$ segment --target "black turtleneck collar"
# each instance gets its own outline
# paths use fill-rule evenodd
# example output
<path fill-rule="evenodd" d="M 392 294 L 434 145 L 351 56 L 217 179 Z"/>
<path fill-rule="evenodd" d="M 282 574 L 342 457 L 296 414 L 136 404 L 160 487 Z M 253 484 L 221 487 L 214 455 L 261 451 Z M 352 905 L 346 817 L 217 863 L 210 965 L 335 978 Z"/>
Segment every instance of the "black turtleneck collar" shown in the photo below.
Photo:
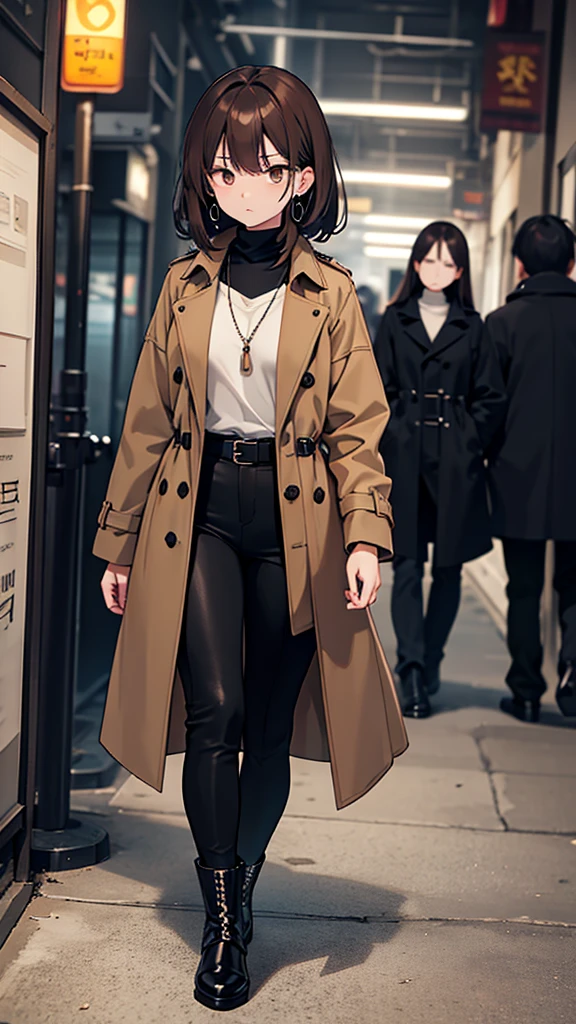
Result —
<path fill-rule="evenodd" d="M 278 287 L 287 278 L 289 262 L 285 259 L 279 266 L 275 266 L 281 251 L 281 244 L 278 240 L 278 229 L 250 230 L 241 226 L 229 250 L 229 255 L 225 261 L 222 273 L 222 280 L 227 284 L 228 276 L 228 261 L 230 265 L 230 286 L 248 298 L 255 298 Z"/>

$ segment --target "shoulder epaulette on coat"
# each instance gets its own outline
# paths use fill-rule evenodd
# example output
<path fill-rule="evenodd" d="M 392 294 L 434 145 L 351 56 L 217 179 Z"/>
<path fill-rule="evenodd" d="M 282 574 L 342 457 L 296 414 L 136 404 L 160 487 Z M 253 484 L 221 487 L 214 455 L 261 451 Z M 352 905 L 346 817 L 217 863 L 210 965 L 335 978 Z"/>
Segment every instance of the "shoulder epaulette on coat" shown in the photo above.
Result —
<path fill-rule="evenodd" d="M 197 256 L 200 250 L 196 248 L 192 249 L 185 253 L 180 255 L 169 262 L 169 267 L 170 267 L 180 262 L 187 261 Z"/>
<path fill-rule="evenodd" d="M 351 279 L 353 275 L 351 270 L 345 267 L 326 253 L 313 249 L 315 257 L 321 261 L 330 265 L 336 269 L 344 273 Z"/>

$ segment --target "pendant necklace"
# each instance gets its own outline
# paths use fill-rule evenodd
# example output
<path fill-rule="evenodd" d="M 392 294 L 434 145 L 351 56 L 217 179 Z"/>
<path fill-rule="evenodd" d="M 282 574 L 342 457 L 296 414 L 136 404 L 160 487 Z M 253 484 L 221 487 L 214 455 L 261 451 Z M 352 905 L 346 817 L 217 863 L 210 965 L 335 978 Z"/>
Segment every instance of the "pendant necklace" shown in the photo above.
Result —
<path fill-rule="evenodd" d="M 231 299 L 231 287 L 230 283 L 231 273 L 231 263 L 229 255 L 227 270 L 227 292 L 229 309 L 234 325 L 242 343 L 242 351 L 240 363 L 240 373 L 244 376 L 250 376 L 253 371 L 253 366 L 251 357 L 250 346 L 255 334 L 270 310 L 284 282 L 282 281 L 275 290 L 264 312 L 248 336 L 244 336 L 240 329 L 235 316 Z"/>

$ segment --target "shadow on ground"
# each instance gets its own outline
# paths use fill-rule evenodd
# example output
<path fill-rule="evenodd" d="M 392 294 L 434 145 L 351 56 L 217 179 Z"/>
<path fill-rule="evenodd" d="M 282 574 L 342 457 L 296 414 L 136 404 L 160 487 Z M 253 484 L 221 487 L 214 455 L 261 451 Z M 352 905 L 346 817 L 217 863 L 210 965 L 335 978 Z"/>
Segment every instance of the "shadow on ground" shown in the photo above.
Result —
<path fill-rule="evenodd" d="M 499 710 L 499 703 L 503 693 L 501 689 L 480 686 L 462 682 L 443 680 L 440 691 L 432 700 L 434 713 L 439 714 L 464 708 L 477 707 Z M 540 717 L 540 723 L 533 725 L 537 730 L 538 724 L 566 729 L 576 729 L 576 718 L 566 718 L 552 706 L 542 706 Z M 503 722 L 515 722 L 514 718 L 501 713 Z"/>
<path fill-rule="evenodd" d="M 321 976 L 337 973 L 366 963 L 375 946 L 391 940 L 398 929 L 405 897 L 399 893 L 353 880 L 313 873 L 315 906 L 325 906 L 326 912 L 312 914 L 305 902 L 305 892 L 311 883 L 300 885 L 299 875 L 307 875 L 306 866 L 316 863 L 308 857 L 286 857 L 286 866 L 267 861 L 255 897 L 255 938 L 250 950 L 250 971 L 254 993 L 273 976 L 288 966 L 326 958 Z M 155 891 L 153 899 L 160 922 L 177 933 L 196 956 L 200 953 L 203 919 L 201 899 L 193 863 L 195 851 L 187 823 L 175 824 L 173 816 L 166 820 L 160 814 L 151 818 L 132 813 L 98 817 L 110 834 L 111 860 L 98 866 L 98 890 L 107 894 L 125 889 L 124 884 L 109 885 L 102 877 L 102 871 L 128 879 Z M 294 929 L 274 929 L 274 943 L 260 943 L 259 939 L 269 928 L 269 920 L 287 920 L 341 921 L 357 927 L 351 943 L 349 927 L 339 932 L 327 928 L 325 941 L 322 930 L 301 928 L 295 940 Z M 259 896 L 263 903 L 269 890 L 281 894 L 283 913 L 259 911 Z M 385 929 L 365 928 L 367 917 L 374 923 L 381 921 Z M 146 904 L 151 897 L 142 894 L 140 902 Z M 138 896 L 126 901 L 138 905 Z M 87 897 L 98 899 L 98 891 Z"/>

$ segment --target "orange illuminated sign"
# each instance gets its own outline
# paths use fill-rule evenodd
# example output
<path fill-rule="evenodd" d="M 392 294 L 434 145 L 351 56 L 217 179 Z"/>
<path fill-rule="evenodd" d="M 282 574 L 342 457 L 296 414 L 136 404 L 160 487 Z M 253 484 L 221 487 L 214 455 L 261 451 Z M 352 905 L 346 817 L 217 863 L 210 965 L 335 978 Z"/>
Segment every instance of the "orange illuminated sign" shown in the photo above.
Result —
<path fill-rule="evenodd" d="M 61 84 L 64 90 L 74 92 L 99 93 L 116 93 L 122 89 L 124 77 L 124 62 L 126 11 L 126 0 L 67 0 L 66 9 Z"/>

